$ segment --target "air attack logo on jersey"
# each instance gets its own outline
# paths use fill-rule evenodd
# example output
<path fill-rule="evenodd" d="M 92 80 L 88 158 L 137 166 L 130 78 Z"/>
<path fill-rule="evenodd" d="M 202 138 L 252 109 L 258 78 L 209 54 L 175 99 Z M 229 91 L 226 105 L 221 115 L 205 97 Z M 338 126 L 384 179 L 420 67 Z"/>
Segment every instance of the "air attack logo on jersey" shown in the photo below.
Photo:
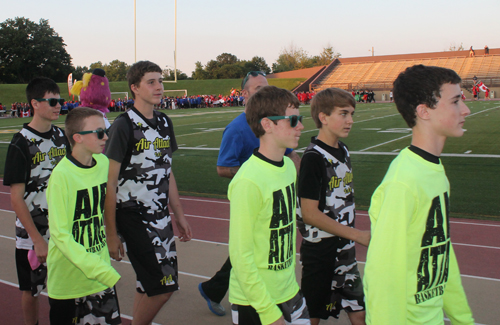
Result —
<path fill-rule="evenodd" d="M 135 148 L 137 152 L 144 152 L 144 150 L 148 150 L 149 149 L 151 145 L 151 141 L 149 141 L 145 138 L 142 138 L 135 144 L 136 148 Z"/>
<path fill-rule="evenodd" d="M 78 190 L 76 199 L 72 233 L 75 241 L 86 247 L 87 252 L 92 252 L 92 253 L 100 251 L 106 245 L 105 233 L 103 225 L 103 220 L 104 202 L 106 191 L 106 183 L 103 183 L 99 186 L 94 186 L 91 193 L 86 189 Z M 92 195 L 92 205 L 91 202 L 90 195 Z"/>
<path fill-rule="evenodd" d="M 37 152 L 32 158 L 32 164 L 34 165 L 38 165 L 42 162 L 45 161 L 46 155 L 46 153 L 42 152 Z"/>
<path fill-rule="evenodd" d="M 337 176 L 332 176 L 328 184 L 329 190 L 332 191 L 335 189 L 340 187 L 341 182 L 343 182 L 344 186 L 345 186 L 351 183 L 353 179 L 353 174 L 350 172 L 346 172 L 344 177 L 342 178 L 341 178 Z"/>
<path fill-rule="evenodd" d="M 40 151 L 33 155 L 32 160 L 32 164 L 35 165 L 39 165 L 42 161 L 43 163 L 47 157 L 51 162 L 52 167 L 53 166 L 57 165 L 58 161 L 63 157 L 64 157 L 66 153 L 66 148 L 51 147 L 48 152 L 42 152 Z"/>
<path fill-rule="evenodd" d="M 170 147 L 170 139 L 165 139 L 158 137 L 153 141 L 154 149 L 154 150 L 165 149 Z"/>
<path fill-rule="evenodd" d="M 426 229 L 422 239 L 421 245 L 422 249 L 417 274 L 417 292 L 414 297 L 417 305 L 435 297 L 443 295 L 448 276 L 450 246 L 449 221 L 448 217 L 449 207 L 449 200 L 446 191 L 444 197 L 445 210 L 443 211 L 440 197 L 435 197 L 432 202 L 426 225 Z"/>
<path fill-rule="evenodd" d="M 165 139 L 158 137 L 152 142 L 147 140 L 146 138 L 142 138 L 135 144 L 136 148 L 135 148 L 137 152 L 144 152 L 144 150 L 149 150 L 151 145 L 152 144 L 153 144 L 153 148 L 156 152 L 156 150 L 165 149 L 170 147 L 170 139 Z"/>
<path fill-rule="evenodd" d="M 51 159 L 51 160 L 56 158 L 63 157 L 66 155 L 66 148 L 51 147 L 47 154 L 49 159 Z"/>
<path fill-rule="evenodd" d="M 288 268 L 292 264 L 294 253 L 294 225 L 293 221 L 294 215 L 294 210 L 296 202 L 295 183 L 293 183 L 285 188 L 286 194 L 281 189 L 273 193 L 273 212 L 270 224 L 271 233 L 270 238 L 270 246 L 268 270 L 280 270 Z"/>

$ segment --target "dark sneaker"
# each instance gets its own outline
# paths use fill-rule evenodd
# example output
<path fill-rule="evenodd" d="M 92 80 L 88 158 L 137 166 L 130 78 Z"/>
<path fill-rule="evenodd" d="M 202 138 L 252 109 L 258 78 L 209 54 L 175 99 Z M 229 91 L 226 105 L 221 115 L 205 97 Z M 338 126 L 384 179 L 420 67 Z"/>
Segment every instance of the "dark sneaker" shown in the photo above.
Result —
<path fill-rule="evenodd" d="M 207 301 L 208 307 L 212 313 L 213 313 L 218 316 L 224 316 L 226 313 L 225 308 L 219 303 L 212 301 L 204 292 L 202 288 L 202 283 L 200 283 L 198 287 L 199 291 L 203 298 Z"/>

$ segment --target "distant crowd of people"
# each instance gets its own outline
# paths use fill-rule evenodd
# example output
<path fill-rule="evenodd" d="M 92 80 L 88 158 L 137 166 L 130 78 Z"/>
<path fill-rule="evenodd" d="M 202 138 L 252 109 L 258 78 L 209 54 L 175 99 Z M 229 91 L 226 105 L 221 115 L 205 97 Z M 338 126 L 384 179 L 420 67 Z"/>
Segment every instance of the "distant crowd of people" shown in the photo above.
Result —
<path fill-rule="evenodd" d="M 240 107 L 244 106 L 244 97 L 239 90 L 232 88 L 229 95 L 220 95 L 163 96 L 159 105 L 155 105 L 155 109 L 177 109 L 200 108 L 227 107 Z M 108 106 L 109 112 L 122 112 L 134 106 L 134 98 L 117 99 L 112 99 Z M 28 104 L 24 102 L 12 102 L 10 113 L 11 117 L 26 117 L 33 116 L 32 110 Z M 374 90 L 352 90 L 351 93 L 357 103 L 376 103 Z M 301 104 L 309 104 L 316 93 L 313 91 L 303 91 L 294 93 Z M 61 107 L 61 114 L 66 114 L 74 108 L 78 107 L 82 104 L 77 100 L 67 101 Z M 474 100 L 479 99 L 480 87 L 483 83 L 472 86 L 472 92 Z M 6 107 L 0 103 L 0 111 L 6 111 Z M 485 98 L 489 98 L 489 89 L 486 90 Z M 390 100 L 392 103 L 392 90 L 390 93 Z"/>
<path fill-rule="evenodd" d="M 24 102 L 15 102 L 11 104 L 11 116 L 13 117 L 17 117 L 32 116 L 33 114 L 32 110 L 28 104 Z"/>
<path fill-rule="evenodd" d="M 295 94 L 300 103 L 304 104 L 308 104 L 312 99 L 316 93 L 314 91 L 312 92 L 305 92 L 301 91 L 303 92 L 296 92 Z"/>
<path fill-rule="evenodd" d="M 33 117 L 33 110 L 28 103 L 24 102 L 15 102 L 11 104 L 10 115 L 12 117 L 20 117 L 18 118 L 27 117 Z M 81 103 L 77 101 L 67 101 L 61 106 L 61 110 L 60 114 L 65 115 L 74 108 L 78 107 Z M 6 111 L 7 106 L 5 106 L 0 103 L 0 111 Z"/>
<path fill-rule="evenodd" d="M 375 92 L 374 94 L 373 90 L 357 90 L 359 91 L 352 90 L 351 94 L 352 94 L 355 99 L 356 102 L 369 103 L 374 102 L 375 104 Z"/>

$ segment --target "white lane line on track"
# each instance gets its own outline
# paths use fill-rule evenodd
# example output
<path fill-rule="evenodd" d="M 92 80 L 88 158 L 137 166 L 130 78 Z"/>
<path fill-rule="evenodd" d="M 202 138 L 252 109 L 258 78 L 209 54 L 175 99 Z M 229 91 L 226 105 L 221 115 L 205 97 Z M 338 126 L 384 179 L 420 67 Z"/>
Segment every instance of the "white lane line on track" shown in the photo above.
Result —
<path fill-rule="evenodd" d="M 473 247 L 489 249 L 495 249 L 500 250 L 500 247 L 492 246 L 479 245 L 463 243 L 453 242 L 454 247 L 455 246 L 460 246 Z M 186 216 L 196 218 L 210 219 L 220 221 L 224 221 L 229 222 L 229 219 L 220 218 L 212 217 L 208 217 L 192 215 L 186 214 Z M 474 225 L 479 225 L 488 226 L 490 225 L 480 224 L 471 224 Z M 218 243 L 216 242 L 212 242 L 208 241 L 206 242 L 213 243 Z M 451 224 L 454 221 L 450 221 Z M 496 226 L 500 226 L 500 225 L 493 225 Z"/>
<path fill-rule="evenodd" d="M 500 227 L 500 225 L 492 224 L 486 224 L 478 223 L 466 222 L 454 221 L 450 221 L 450 223 L 461 224 L 472 225 L 477 226 L 481 226 L 496 227 Z"/>
<path fill-rule="evenodd" d="M 183 200 L 192 201 L 196 201 L 205 202 L 214 203 L 229 204 L 229 201 L 216 201 L 207 199 L 189 198 L 182 197 L 179 199 Z"/>
<path fill-rule="evenodd" d="M 207 219 L 221 221 L 225 221 L 229 222 L 229 219 L 213 217 L 202 216 L 187 214 L 185 214 L 185 216 L 199 218 L 203 219 Z"/>
<path fill-rule="evenodd" d="M 489 246 L 458 243 L 454 242 L 453 245 L 464 246 L 492 249 L 499 249 L 500 251 L 500 247 Z M 214 217 L 198 216 L 197 215 L 185 214 L 186 216 L 190 217 L 207 219 L 221 221 L 229 222 L 229 219 L 219 218 Z M 204 242 L 209 243 L 216 244 L 227 245 L 227 243 L 222 243 L 211 241 L 195 239 L 191 239 L 194 241 Z M 500 225 L 493 225 L 479 224 L 469 223 L 457 222 L 455 223 L 460 223 L 473 225 L 492 226 L 496 226 L 500 227 Z M 15 238 L 6 236 L 0 235 L 0 238 L 10 239 L 11 240 L 15 240 Z M 367 215 L 367 214 L 358 213 L 358 215 L 368 216 Z M 13 211 L 4 210 L 1 210 L 0 208 L 0 211 L 11 212 Z M 450 223 L 454 223 L 452 220 Z M 218 202 L 216 203 L 220 203 L 222 202 Z"/>
<path fill-rule="evenodd" d="M 471 278 L 490 281 L 500 282 L 500 279 L 485 277 L 462 274 L 460 275 L 463 277 Z M 228 243 L 219 242 L 197 239 L 192 239 L 192 241 L 217 245 L 228 246 Z M 179 271 L 179 273 L 184 275 L 189 276 L 195 277 L 203 279 L 210 279 L 211 277 L 196 274 L 185 272 Z M 14 240 L 14 238 L 0 235 L 0 238 L 4 238 Z M 119 262 L 122 262 L 126 264 L 131 264 L 129 261 L 123 260 Z M 366 262 L 364 261 L 358 261 L 360 260 L 356 261 L 361 264 L 366 264 Z M 0 282 L 6 282 L 4 281 L 0 279 Z M 296 255 L 298 256 L 301 254 L 297 253 Z M 457 242 L 452 244 L 457 245 Z M 176 238 L 178 238 L 177 235 Z"/>
<path fill-rule="evenodd" d="M 496 227 L 500 227 L 500 225 L 494 224 L 488 224 L 478 223 L 468 222 L 454 221 L 450 221 L 450 223 L 461 224 L 471 225 L 475 226 Z M 225 204 L 229 204 L 229 202 L 215 201 L 199 199 L 198 199 L 179 198 L 182 200 L 187 200 L 204 202 L 217 203 Z M 228 220 L 230 219 L 213 217 L 199 216 L 194 215 L 186 214 L 186 216 L 203 218 L 207 219 L 211 219 L 223 221 L 230 221 Z M 368 214 L 365 212 L 356 212 L 357 215 L 360 216 L 368 217 Z M 0 212 L 14 213 L 14 211 L 2 209 L 0 209 Z"/>
<path fill-rule="evenodd" d="M 186 272 L 178 271 L 178 273 L 183 275 L 190 276 L 198 278 L 205 279 L 207 280 L 211 278 L 212 277 L 200 275 Z M 118 263 L 123 263 L 131 265 L 131 263 L 130 261 L 122 260 Z"/>
<path fill-rule="evenodd" d="M 454 221 L 450 221 L 450 223 L 458 224 L 462 224 L 478 226 L 495 227 L 500 227 L 500 224 L 490 224 L 478 223 L 470 222 Z M 366 212 L 356 211 L 356 215 L 359 216 L 367 217 L 370 215 Z"/>
<path fill-rule="evenodd" d="M 179 198 L 182 200 L 191 201 L 205 202 L 212 203 L 216 203 L 229 205 L 229 201 L 217 201 L 206 199 L 192 198 L 188 198 L 183 197 Z M 450 222 L 450 223 L 461 224 L 473 225 L 477 226 L 496 227 L 500 227 L 500 225 L 492 224 L 475 223 L 471 222 L 451 221 Z M 368 212 L 364 212 L 356 211 L 356 215 L 364 216 L 368 216 Z M 204 217 L 207 218 L 211 218 L 215 219 L 228 220 L 228 219 L 212 217 Z M 193 215 L 192 215 L 188 215 L 190 216 L 197 217 Z"/>
<path fill-rule="evenodd" d="M 500 247 L 490 246 L 478 245 L 470 244 L 458 243 L 452 242 L 453 246 L 459 246 L 476 247 L 480 248 L 495 249 L 500 250 Z"/>
<path fill-rule="evenodd" d="M 461 276 L 465 277 L 478 279 L 483 280 L 500 282 L 500 279 L 485 277 L 476 276 L 470 275 L 461 274 Z M 192 241 L 194 241 L 212 244 L 219 245 L 228 246 L 228 243 L 210 241 L 197 239 L 192 239 Z M 358 259 L 357 263 L 363 264 L 367 264 L 366 263 L 365 261 L 359 261 Z M 295 255 L 300 256 L 299 252 Z M 198 276 L 199 278 L 204 277 L 202 276 Z M 184 273 L 185 274 L 191 275 L 192 274 Z M 453 243 L 454 245 L 456 244 L 454 243 Z M 197 275 L 192 275 L 195 276 Z"/>

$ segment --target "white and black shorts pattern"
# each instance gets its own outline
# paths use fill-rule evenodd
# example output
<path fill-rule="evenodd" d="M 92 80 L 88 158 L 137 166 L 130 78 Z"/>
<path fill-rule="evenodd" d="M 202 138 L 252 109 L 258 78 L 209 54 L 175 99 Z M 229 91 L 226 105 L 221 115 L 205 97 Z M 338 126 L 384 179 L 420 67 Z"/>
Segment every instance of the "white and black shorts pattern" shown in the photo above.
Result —
<path fill-rule="evenodd" d="M 116 325 L 121 324 L 121 320 L 117 296 L 114 288 L 108 288 L 106 290 L 80 298 L 63 300 L 49 298 L 49 302 L 51 307 L 50 312 L 50 321 L 51 325 L 65 325 L 69 324 L 84 325 L 90 324 L 95 325 Z"/>
<path fill-rule="evenodd" d="M 311 325 L 310 321 L 309 314 L 305 299 L 300 291 L 293 297 L 293 298 L 283 303 L 277 305 L 283 313 L 283 316 L 287 325 Z M 232 317 L 233 324 L 240 325 L 262 325 L 258 314 L 252 306 L 245 306 L 233 304 L 231 307 Z"/>

